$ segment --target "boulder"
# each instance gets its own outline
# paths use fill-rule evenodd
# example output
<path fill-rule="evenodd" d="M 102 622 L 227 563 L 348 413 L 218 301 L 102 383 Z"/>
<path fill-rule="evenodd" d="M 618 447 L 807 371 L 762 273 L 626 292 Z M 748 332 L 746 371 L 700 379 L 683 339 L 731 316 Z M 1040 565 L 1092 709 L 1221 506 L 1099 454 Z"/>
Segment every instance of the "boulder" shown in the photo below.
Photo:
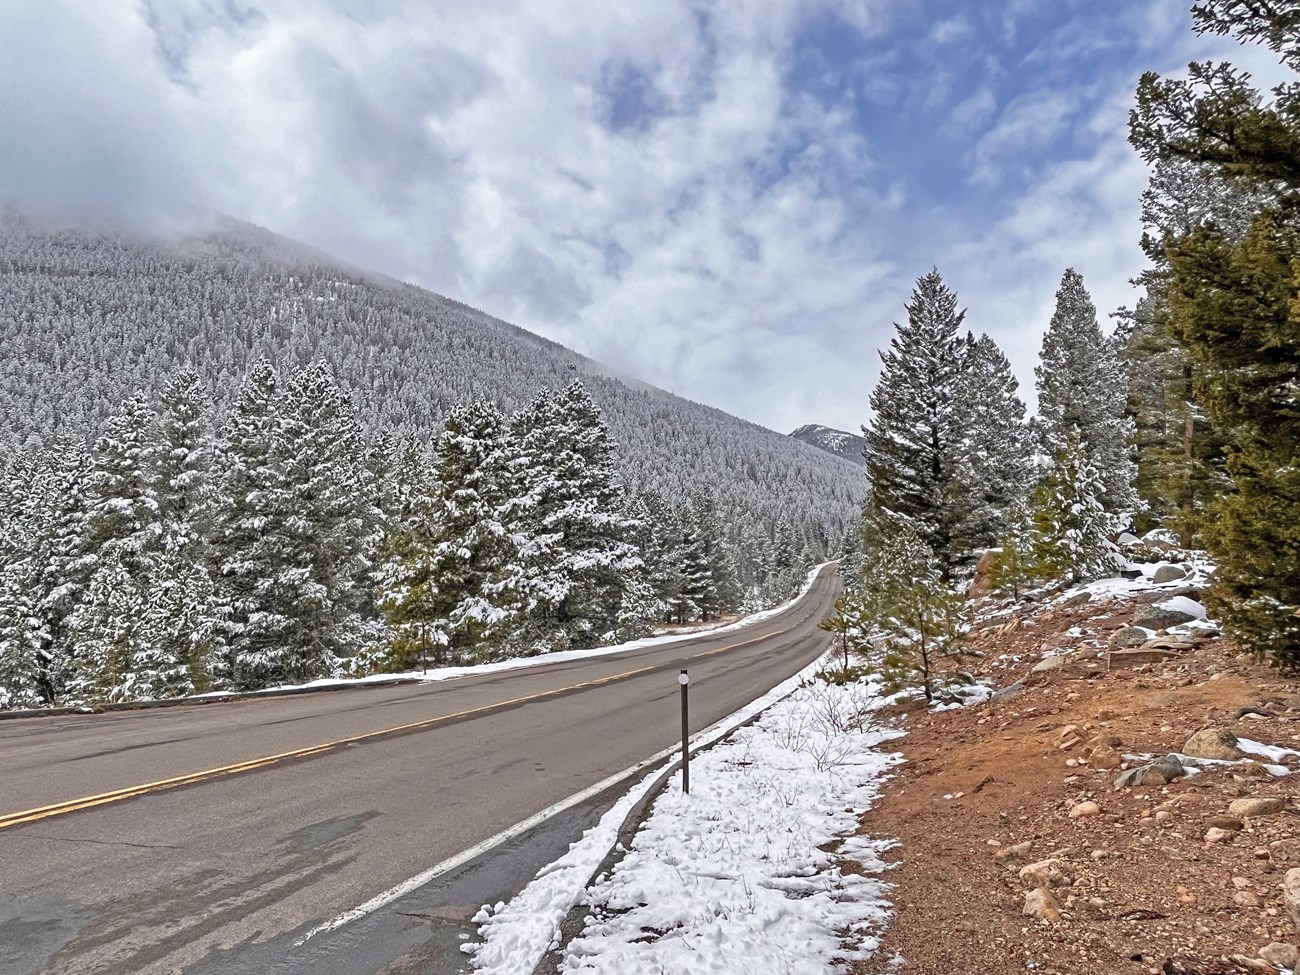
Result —
<path fill-rule="evenodd" d="M 1261 948 L 1258 953 L 1259 957 L 1282 969 L 1295 969 L 1300 962 L 1300 949 L 1295 944 L 1274 942 Z"/>
<path fill-rule="evenodd" d="M 1094 817 L 1100 814 L 1101 810 L 1098 804 L 1093 801 L 1084 801 L 1077 804 L 1071 808 L 1068 814 L 1068 818 L 1072 819 L 1087 818 Z"/>
<path fill-rule="evenodd" d="M 1230 816 L 1216 816 L 1209 817 L 1206 821 L 1206 825 L 1211 828 L 1233 832 L 1241 832 L 1246 825 L 1242 819 Z"/>
<path fill-rule="evenodd" d="M 1059 670 L 1065 665 L 1065 657 L 1060 655 L 1045 658 L 1037 663 L 1031 670 L 1032 673 L 1046 673 Z"/>
<path fill-rule="evenodd" d="M 1285 807 L 1282 799 L 1271 797 L 1260 797 L 1258 798 L 1241 798 L 1234 800 L 1230 803 L 1228 811 L 1231 816 L 1247 818 L 1253 818 L 1273 814 L 1281 811 Z"/>
<path fill-rule="evenodd" d="M 1145 764 L 1126 771 L 1117 777 L 1114 782 L 1115 789 L 1138 786 L 1149 786 L 1156 787 L 1164 785 L 1186 775 L 1186 770 L 1177 756 L 1169 755 L 1155 762 Z"/>
<path fill-rule="evenodd" d="M 1024 841 L 1016 844 L 1000 848 L 994 855 L 995 860 L 1008 866 L 1013 862 L 1024 859 L 1029 855 L 1032 845 L 1031 841 Z"/>
<path fill-rule="evenodd" d="M 1300 930 L 1300 867 L 1288 869 L 1281 886 L 1283 904 L 1293 924 Z"/>
<path fill-rule="evenodd" d="M 1074 881 L 1073 871 L 1065 861 L 1055 858 L 1050 858 L 1027 865 L 1019 870 L 1018 877 L 1027 889 L 1063 887 L 1070 886 Z"/>
<path fill-rule="evenodd" d="M 1084 591 L 1072 595 L 1067 598 L 1061 603 L 1061 607 L 1066 609 L 1077 608 L 1086 605 L 1090 602 L 1092 597 L 1089 592 Z"/>
<path fill-rule="evenodd" d="M 1217 844 L 1230 843 L 1237 835 L 1237 831 L 1230 830 L 1217 827 L 1210 827 L 1206 833 L 1204 839 L 1207 844 L 1219 843 Z"/>
<path fill-rule="evenodd" d="M 1182 753 L 1190 757 L 1218 760 L 1234 761 L 1245 757 L 1238 745 L 1238 737 L 1226 728 L 1205 728 L 1192 735 L 1183 746 Z"/>
<path fill-rule="evenodd" d="M 1133 627 L 1143 627 L 1153 630 L 1161 630 L 1197 619 L 1197 615 L 1174 608 L 1170 608 L 1164 603 L 1151 605 L 1139 606 L 1135 611 L 1133 619 Z"/>
<path fill-rule="evenodd" d="M 1155 663 L 1177 658 L 1181 653 L 1169 649 L 1153 648 L 1145 645 L 1140 647 L 1116 649 L 1111 651 L 1109 655 L 1109 661 L 1111 669 L 1121 669 Z"/>
<path fill-rule="evenodd" d="M 1027 916 L 1049 921 L 1058 921 L 1061 917 L 1059 903 L 1051 891 L 1043 888 L 1037 888 L 1026 893 L 1022 913 Z"/>
<path fill-rule="evenodd" d="M 1169 563 L 1161 563 L 1155 570 L 1152 577 L 1153 584 L 1164 584 L 1179 581 L 1187 578 L 1189 574 L 1182 566 Z"/>
<path fill-rule="evenodd" d="M 1127 626 L 1115 632 L 1109 640 L 1111 648 L 1128 648 L 1140 646 L 1153 638 L 1155 634 L 1152 631 L 1139 626 Z"/>
<path fill-rule="evenodd" d="M 1123 761 L 1122 755 L 1114 748 L 1106 744 L 1102 744 L 1093 749 L 1088 756 L 1089 763 L 1093 768 L 1107 770 L 1119 768 Z"/>
<path fill-rule="evenodd" d="M 967 598 L 976 599 L 989 595 L 992 591 L 991 568 L 997 552 L 990 550 L 983 553 L 977 564 L 973 579 L 967 593 Z"/>

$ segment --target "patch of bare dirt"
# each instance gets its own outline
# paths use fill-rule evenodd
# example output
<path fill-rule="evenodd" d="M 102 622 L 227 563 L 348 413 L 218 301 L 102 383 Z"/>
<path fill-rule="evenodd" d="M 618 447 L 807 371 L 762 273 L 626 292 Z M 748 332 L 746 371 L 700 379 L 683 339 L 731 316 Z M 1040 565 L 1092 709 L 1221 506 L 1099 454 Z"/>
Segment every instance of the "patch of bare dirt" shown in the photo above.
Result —
<path fill-rule="evenodd" d="M 1300 749 L 1300 688 L 1274 671 L 1241 658 L 1212 633 L 1155 662 L 1108 667 L 1107 640 L 1130 622 L 1139 602 L 1110 600 L 987 625 L 975 637 L 985 654 L 982 674 L 1003 688 L 1023 679 L 1023 688 L 993 702 L 956 711 L 897 715 L 908 734 L 898 744 L 906 757 L 879 803 L 861 822 L 864 835 L 898 838 L 890 880 L 895 913 L 874 961 L 853 967 L 857 975 L 885 972 L 1074 975 L 1277 972 L 1278 966 L 1258 959 L 1264 945 L 1300 943 L 1300 930 L 1281 894 L 1286 871 L 1300 865 L 1300 764 L 1288 757 L 1292 775 L 1275 777 L 1255 763 L 1222 764 L 1163 784 L 1114 789 L 1116 775 L 1141 762 L 1123 755 L 1179 753 L 1193 733 L 1211 726 L 1266 744 Z M 1281 809 L 1251 817 L 1229 812 L 1234 799 L 1279 798 Z M 1064 657 L 1059 669 L 1032 671 L 1045 655 Z"/>

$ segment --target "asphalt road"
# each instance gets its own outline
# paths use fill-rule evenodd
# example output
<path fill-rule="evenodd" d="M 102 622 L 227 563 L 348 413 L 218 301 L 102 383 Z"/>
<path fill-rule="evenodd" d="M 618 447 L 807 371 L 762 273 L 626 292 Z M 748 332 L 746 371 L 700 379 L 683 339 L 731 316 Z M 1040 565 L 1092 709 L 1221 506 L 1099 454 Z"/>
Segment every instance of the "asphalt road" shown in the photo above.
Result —
<path fill-rule="evenodd" d="M 692 730 L 702 729 L 743 706 L 814 659 L 829 643 L 816 624 L 830 613 L 839 583 L 828 568 L 802 600 L 781 615 L 732 631 L 635 651 L 448 681 L 162 709 L 0 721 L 0 975 L 297 972 L 327 973 L 452 972 L 463 966 L 455 947 L 478 903 L 508 897 L 590 825 L 619 790 L 596 796 L 385 910 L 295 946 L 305 934 L 435 865 L 670 746 L 680 737 L 677 671 L 690 668 Z M 149 788 L 180 776 L 184 785 Z"/>

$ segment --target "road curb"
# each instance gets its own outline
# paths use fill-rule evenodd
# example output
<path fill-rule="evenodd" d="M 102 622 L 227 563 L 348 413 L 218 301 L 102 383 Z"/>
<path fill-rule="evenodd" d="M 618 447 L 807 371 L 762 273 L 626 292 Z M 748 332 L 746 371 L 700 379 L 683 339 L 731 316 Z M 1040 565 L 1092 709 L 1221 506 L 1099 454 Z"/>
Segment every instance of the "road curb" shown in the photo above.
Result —
<path fill-rule="evenodd" d="M 628 812 L 619 827 L 614 841 L 583 887 L 583 893 L 591 889 L 601 876 L 615 869 L 630 850 L 635 835 L 648 817 L 654 803 L 663 793 L 670 779 L 682 766 L 680 756 L 663 770 L 653 784 Z M 558 975 L 565 951 L 571 942 L 582 933 L 589 907 L 580 896 L 579 900 L 570 908 L 561 922 L 556 940 L 532 969 L 531 975 Z M 708 751 L 731 738 L 737 731 L 754 723 L 773 707 L 790 697 L 796 688 L 792 688 L 788 693 L 772 701 L 758 711 L 721 732 L 711 740 L 690 751 L 695 756 Z M 823 657 L 834 648 L 829 646 L 823 653 Z"/>

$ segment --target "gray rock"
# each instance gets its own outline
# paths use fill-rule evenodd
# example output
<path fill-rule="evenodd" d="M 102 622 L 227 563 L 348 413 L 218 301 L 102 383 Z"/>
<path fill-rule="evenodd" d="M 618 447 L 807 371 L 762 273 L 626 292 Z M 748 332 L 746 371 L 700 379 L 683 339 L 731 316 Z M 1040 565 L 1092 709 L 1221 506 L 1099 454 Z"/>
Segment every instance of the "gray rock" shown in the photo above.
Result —
<path fill-rule="evenodd" d="M 1153 583 L 1158 584 L 1163 584 L 1182 580 L 1187 578 L 1189 574 L 1182 566 L 1171 564 L 1163 564 L 1157 567 L 1153 575 Z"/>
<path fill-rule="evenodd" d="M 1064 600 L 1061 604 L 1062 608 L 1076 608 L 1088 604 L 1091 600 L 1091 594 L 1087 592 L 1081 592 L 1073 595 Z"/>
<path fill-rule="evenodd" d="M 1281 886 L 1283 903 L 1293 924 L 1300 930 L 1300 867 L 1288 869 Z"/>
<path fill-rule="evenodd" d="M 1139 606 L 1134 613 L 1133 623 L 1134 627 L 1144 627 L 1154 630 L 1160 630 L 1198 619 L 1194 615 L 1178 610 L 1166 608 L 1155 605 Z"/>
<path fill-rule="evenodd" d="M 997 702 L 1005 700 L 1016 695 L 1024 689 L 1024 681 L 1022 679 L 995 691 L 990 696 L 990 702 Z"/>
<path fill-rule="evenodd" d="M 1282 811 L 1284 803 L 1281 799 L 1270 797 L 1261 797 L 1257 798 L 1241 798 L 1234 800 L 1230 803 L 1228 811 L 1231 816 L 1250 818 L 1268 815 Z"/>
<path fill-rule="evenodd" d="M 1162 786 L 1188 773 L 1176 755 L 1168 755 L 1160 760 L 1133 768 L 1122 773 L 1114 781 L 1115 789 L 1138 786 Z"/>
<path fill-rule="evenodd" d="M 1148 630 L 1138 626 L 1128 626 L 1117 631 L 1110 639 L 1110 645 L 1115 648 L 1126 648 L 1137 647 L 1150 640 L 1153 634 Z"/>
<path fill-rule="evenodd" d="M 1061 918 L 1059 903 L 1054 895 L 1046 889 L 1038 888 L 1026 893 L 1022 911 L 1024 915 L 1050 921 L 1057 921 Z"/>
<path fill-rule="evenodd" d="M 1239 749 L 1237 736 L 1226 728 L 1205 728 L 1192 735 L 1183 746 L 1182 753 L 1190 757 L 1218 760 L 1234 761 L 1244 757 L 1244 753 Z"/>
<path fill-rule="evenodd" d="M 1295 969 L 1300 962 L 1300 949 L 1295 944 L 1274 942 L 1261 948 L 1258 953 L 1259 957 L 1282 969 Z"/>
<path fill-rule="evenodd" d="M 1120 670 L 1130 667 L 1161 662 L 1179 657 L 1179 653 L 1171 650 L 1149 647 L 1145 645 L 1137 648 L 1125 648 L 1112 650 L 1110 654 L 1110 667 L 1114 670 Z"/>
<path fill-rule="evenodd" d="M 1059 670 L 1065 665 L 1065 657 L 1060 655 L 1045 658 L 1037 663 L 1031 670 L 1032 673 L 1045 673 Z"/>

